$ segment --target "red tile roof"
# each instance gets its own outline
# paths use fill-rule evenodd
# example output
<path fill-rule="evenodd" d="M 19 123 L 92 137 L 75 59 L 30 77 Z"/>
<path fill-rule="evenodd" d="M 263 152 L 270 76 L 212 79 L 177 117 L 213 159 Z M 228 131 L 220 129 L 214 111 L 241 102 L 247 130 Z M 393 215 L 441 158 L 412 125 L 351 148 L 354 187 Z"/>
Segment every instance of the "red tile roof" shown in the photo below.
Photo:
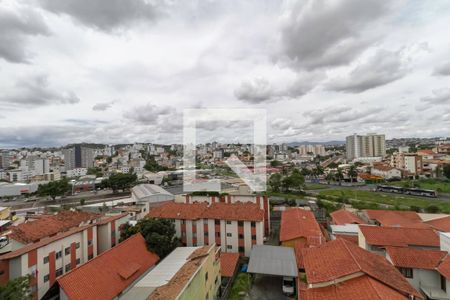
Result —
<path fill-rule="evenodd" d="M 358 245 L 358 236 L 356 235 L 347 235 L 341 234 L 337 234 L 335 235 L 336 239 L 343 239 L 353 243 L 357 245 Z"/>
<path fill-rule="evenodd" d="M 369 299 L 374 300 L 405 300 L 409 298 L 404 295 L 384 284 L 368 276 L 364 275 L 340 283 L 320 288 L 301 288 L 299 292 L 299 300 L 349 300 L 347 299 L 356 300 L 365 300 Z"/>
<path fill-rule="evenodd" d="M 60 287 L 70 300 L 84 300 L 113 299 L 126 289 L 132 283 L 150 268 L 155 265 L 159 258 L 157 255 L 147 250 L 145 241 L 141 234 L 136 234 L 109 250 L 103 253 L 86 263 L 60 277 L 57 281 Z"/>
<path fill-rule="evenodd" d="M 371 245 L 382 246 L 397 246 L 404 247 L 412 245 L 417 246 L 440 247 L 439 237 L 437 233 L 431 229 L 396 227 L 383 227 L 375 226 L 359 225 L 360 229 L 365 238 L 367 243 Z"/>
<path fill-rule="evenodd" d="M 239 253 L 221 253 L 220 259 L 221 269 L 221 276 L 224 277 L 232 277 L 236 269 L 239 258 Z"/>
<path fill-rule="evenodd" d="M 434 270 L 440 263 L 443 258 L 447 255 L 447 251 L 431 250 L 419 249 L 403 247 L 387 247 L 386 249 L 389 256 L 394 266 L 399 267 Z"/>
<path fill-rule="evenodd" d="M 413 288 L 397 269 L 382 256 L 372 253 L 342 239 L 338 239 L 327 243 L 318 247 L 306 249 L 302 251 L 307 280 L 309 284 L 324 283 L 332 283 L 336 280 L 344 277 L 348 275 L 363 273 L 401 293 L 407 295 L 413 295 L 422 298 L 418 292 Z"/>
<path fill-rule="evenodd" d="M 450 256 L 446 256 L 446 257 L 442 262 L 437 269 L 439 273 L 447 279 L 450 280 Z"/>
<path fill-rule="evenodd" d="M 153 218 L 185 219 L 186 220 L 209 219 L 231 220 L 238 221 L 264 221 L 264 210 L 260 208 L 257 204 L 251 203 L 244 203 L 238 202 L 230 204 L 224 203 L 215 203 L 211 204 L 203 203 L 193 203 L 189 204 L 185 203 L 179 203 L 169 202 L 158 207 L 152 208 L 147 216 Z"/>
<path fill-rule="evenodd" d="M 413 211 L 402 211 L 380 210 L 366 210 L 366 213 L 369 218 L 377 221 L 383 226 L 397 226 L 415 228 L 428 228 L 431 227 L 427 224 L 425 224 L 417 213 Z"/>
<path fill-rule="evenodd" d="M 310 211 L 299 208 L 291 208 L 287 210 L 282 212 L 280 230 L 280 241 L 287 241 L 302 237 L 307 239 L 307 243 L 310 245 L 319 245 L 326 241 L 325 240 L 319 225 L 313 213 Z"/>
<path fill-rule="evenodd" d="M 345 209 L 341 209 L 330 213 L 331 219 L 332 217 L 333 224 L 339 225 L 352 224 L 365 224 L 365 222 L 355 214 Z"/>
<path fill-rule="evenodd" d="M 450 232 L 450 216 L 445 217 L 436 219 L 424 222 L 439 231 L 446 232 Z"/>
<path fill-rule="evenodd" d="M 78 227 L 82 223 L 86 223 L 91 220 L 97 219 L 100 215 L 84 212 L 66 211 L 62 211 L 55 215 L 44 216 L 37 220 L 10 227 L 11 232 L 10 238 L 22 243 L 26 244 L 39 241 L 40 239 L 54 235 L 61 232 L 66 231 L 74 227 Z"/>

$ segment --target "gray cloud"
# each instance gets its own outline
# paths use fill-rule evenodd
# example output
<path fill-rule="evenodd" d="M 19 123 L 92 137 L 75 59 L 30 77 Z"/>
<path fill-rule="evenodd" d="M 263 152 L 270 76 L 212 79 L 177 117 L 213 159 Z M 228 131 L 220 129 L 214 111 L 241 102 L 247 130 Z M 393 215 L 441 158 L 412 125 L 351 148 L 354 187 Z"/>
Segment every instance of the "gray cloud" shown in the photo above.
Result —
<path fill-rule="evenodd" d="M 389 1 L 370 0 L 366 1 L 352 0 L 334 1 L 311 0 L 298 2 L 292 10 L 282 32 L 283 51 L 295 66 L 303 68 L 310 69 L 347 64 L 351 61 L 373 42 L 368 34 L 363 34 L 364 30 L 388 11 Z"/>
<path fill-rule="evenodd" d="M 450 89 L 448 88 L 444 88 L 442 89 L 437 89 L 432 91 L 432 96 L 421 97 L 421 101 L 430 104 L 438 104 L 436 105 L 443 104 L 450 104 Z"/>
<path fill-rule="evenodd" d="M 275 92 L 273 88 L 267 79 L 263 78 L 256 78 L 250 81 L 246 81 L 242 82 L 240 86 L 234 91 L 234 93 L 237 99 L 245 101 L 251 103 L 260 103 L 269 100 L 273 97 Z"/>
<path fill-rule="evenodd" d="M 34 106 L 39 106 L 57 104 L 75 104 L 81 101 L 73 91 L 66 91 L 60 92 L 56 90 L 49 85 L 48 77 L 45 75 L 39 75 L 28 78 L 24 78 L 17 81 L 14 88 L 11 92 L 5 92 L 0 95 L 0 103 L 7 104 L 10 106 L 19 106 L 23 105 Z"/>
<path fill-rule="evenodd" d="M 49 30 L 41 15 L 35 11 L 28 8 L 23 7 L 15 11 L 11 11 L 0 5 L 0 57 L 12 63 L 27 63 L 32 55 L 26 48 L 29 36 L 44 35 L 49 35 Z"/>
<path fill-rule="evenodd" d="M 40 0 L 43 7 L 52 12 L 59 14 L 67 14 L 86 26 L 91 27 L 105 31 L 109 31 L 117 29 L 121 29 L 139 21 L 150 20 L 156 19 L 159 14 L 159 10 L 157 6 L 151 2 L 143 0 L 129 0 L 125 1 L 121 0 Z"/>
<path fill-rule="evenodd" d="M 323 109 L 319 109 L 306 112 L 303 115 L 311 119 L 308 125 L 314 125 L 328 123 L 342 123 L 354 121 L 364 118 L 367 118 L 382 111 L 383 109 L 379 107 L 371 107 L 363 109 L 357 109 L 346 106 L 340 106 L 338 107 L 334 107 Z"/>
<path fill-rule="evenodd" d="M 112 101 L 110 102 L 106 102 L 96 103 L 92 108 L 93 111 L 105 111 L 112 107 L 112 105 L 115 103 Z"/>
<path fill-rule="evenodd" d="M 158 106 L 151 104 L 145 104 L 147 105 L 138 106 L 124 113 L 123 116 L 127 119 L 132 120 L 138 123 L 146 125 L 152 125 L 157 124 L 160 118 L 171 114 L 175 111 L 173 107 L 165 106 Z"/>
<path fill-rule="evenodd" d="M 435 76 L 450 76 L 450 61 L 447 62 L 442 64 L 434 69 L 433 74 Z"/>
<path fill-rule="evenodd" d="M 407 71 L 407 67 L 402 61 L 402 57 L 400 52 L 392 52 L 384 50 L 379 50 L 364 63 L 357 66 L 349 73 L 347 77 L 332 79 L 327 88 L 331 90 L 352 93 L 360 93 L 389 83 L 399 79 L 406 75 Z"/>

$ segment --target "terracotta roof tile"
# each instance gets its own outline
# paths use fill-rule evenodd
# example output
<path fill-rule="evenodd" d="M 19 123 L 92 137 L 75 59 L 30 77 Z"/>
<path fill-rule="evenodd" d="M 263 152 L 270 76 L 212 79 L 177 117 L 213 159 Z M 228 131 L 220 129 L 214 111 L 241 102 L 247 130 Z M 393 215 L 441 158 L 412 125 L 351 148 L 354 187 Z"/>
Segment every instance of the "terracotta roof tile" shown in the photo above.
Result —
<path fill-rule="evenodd" d="M 425 224 L 417 213 L 413 211 L 402 211 L 380 210 L 366 210 L 366 213 L 369 218 L 377 221 L 383 226 L 397 226 L 415 228 L 428 228 L 431 227 L 427 224 Z"/>
<path fill-rule="evenodd" d="M 224 277 L 232 277 L 236 269 L 239 258 L 239 253 L 221 253 L 220 259 L 221 269 L 221 275 Z"/>
<path fill-rule="evenodd" d="M 352 224 L 365 224 L 365 222 L 355 214 L 349 211 L 344 209 L 341 209 L 330 213 L 331 219 L 332 217 L 333 224 L 339 225 Z"/>
<path fill-rule="evenodd" d="M 66 231 L 74 227 L 78 227 L 81 223 L 85 223 L 91 220 L 97 219 L 100 215 L 84 212 L 62 211 L 55 215 L 44 216 L 34 221 L 23 223 L 17 226 L 10 227 L 11 232 L 10 238 L 25 244 L 36 242 L 43 238 L 51 236 L 61 232 Z"/>
<path fill-rule="evenodd" d="M 382 246 L 395 246 L 404 247 L 412 245 L 417 246 L 440 247 L 439 237 L 436 232 L 431 229 L 412 228 L 400 227 L 386 227 L 372 226 L 360 225 L 359 227 L 366 240 L 367 243 L 371 245 Z"/>
<path fill-rule="evenodd" d="M 325 240 L 319 225 L 313 213 L 310 211 L 299 208 L 291 208 L 287 210 L 282 212 L 280 230 L 280 241 L 286 241 L 302 237 L 306 238 L 309 245 L 319 245 L 326 241 Z"/>
<path fill-rule="evenodd" d="M 327 243 L 318 247 L 306 249 L 302 251 L 307 280 L 309 284 L 331 282 L 348 275 L 363 273 L 401 293 L 408 295 L 414 295 L 421 298 L 420 294 L 414 289 L 395 267 L 388 262 L 384 257 L 370 252 L 342 239 L 338 239 Z"/>
<path fill-rule="evenodd" d="M 211 219 L 249 221 L 264 221 L 264 211 L 257 204 L 251 203 L 244 203 L 238 202 L 230 204 L 224 203 L 214 203 L 209 205 L 206 203 L 194 203 L 190 204 L 184 203 L 177 203 L 169 202 L 158 207 L 152 208 L 147 216 L 155 218 L 186 219 L 186 220 Z"/>
<path fill-rule="evenodd" d="M 150 267 L 154 266 L 159 259 L 157 255 L 147 250 L 145 241 L 141 234 L 136 234 L 109 250 L 103 253 L 86 263 L 60 277 L 57 281 L 70 300 L 85 300 L 112 299 L 116 297 L 138 278 L 147 271 Z"/>
<path fill-rule="evenodd" d="M 349 300 L 347 299 L 356 300 L 365 300 L 369 299 L 374 300 L 406 300 L 408 297 L 368 276 L 363 275 L 340 283 L 320 288 L 300 288 L 299 295 L 299 300 Z"/>
<path fill-rule="evenodd" d="M 347 235 L 341 234 L 337 234 L 335 235 L 336 239 L 343 239 L 355 244 L 358 245 L 358 236 L 354 235 Z"/>
<path fill-rule="evenodd" d="M 387 247 L 386 249 L 388 254 L 391 259 L 394 266 L 399 267 L 411 268 L 424 269 L 429 269 L 434 270 L 440 263 L 443 258 L 447 255 L 447 251 L 429 250 L 420 249 L 401 247 Z"/>
<path fill-rule="evenodd" d="M 450 232 L 450 216 L 445 217 L 436 219 L 435 219 L 425 222 L 427 224 L 439 231 L 446 232 Z"/>
<path fill-rule="evenodd" d="M 449 280 L 450 280 L 450 256 L 446 256 L 442 262 L 437 269 L 440 274 Z"/>

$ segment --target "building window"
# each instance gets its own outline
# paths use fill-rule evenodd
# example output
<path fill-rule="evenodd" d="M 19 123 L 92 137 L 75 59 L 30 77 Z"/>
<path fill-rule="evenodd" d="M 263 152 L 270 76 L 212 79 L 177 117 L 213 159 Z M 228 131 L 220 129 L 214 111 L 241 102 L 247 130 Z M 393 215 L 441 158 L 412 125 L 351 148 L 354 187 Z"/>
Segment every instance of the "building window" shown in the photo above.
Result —
<path fill-rule="evenodd" d="M 240 253 L 244 253 L 245 252 L 245 248 L 241 246 L 238 248 L 238 250 Z"/>
<path fill-rule="evenodd" d="M 80 247 L 80 243 L 78 241 L 76 244 L 76 249 L 79 249 Z"/>
<path fill-rule="evenodd" d="M 0 276 L 4 274 L 5 273 L 4 270 L 0 270 Z"/>
<path fill-rule="evenodd" d="M 80 262 L 80 258 L 77 258 L 76 261 L 76 265 L 79 265 L 81 261 Z"/>
<path fill-rule="evenodd" d="M 399 268 L 399 270 L 403 275 L 404 277 L 409 278 L 413 278 L 413 273 L 412 268 Z"/>
<path fill-rule="evenodd" d="M 91 260 L 93 258 L 93 254 L 89 254 L 88 256 L 88 260 Z"/>
<path fill-rule="evenodd" d="M 197 233 L 195 232 L 192 233 L 193 238 L 196 238 L 197 237 Z"/>
<path fill-rule="evenodd" d="M 91 246 L 92 244 L 92 240 L 88 240 L 88 246 Z"/>
<path fill-rule="evenodd" d="M 208 219 L 203 219 L 203 224 L 206 225 L 208 224 Z"/>
<path fill-rule="evenodd" d="M 243 225 L 243 221 L 238 221 L 238 226 L 242 227 Z"/>
<path fill-rule="evenodd" d="M 117 233 L 115 231 L 111 231 L 111 237 L 115 237 L 115 233 Z"/>
<path fill-rule="evenodd" d="M 220 232 L 216 232 L 216 236 L 219 237 L 220 237 Z"/>
<path fill-rule="evenodd" d="M 70 247 L 66 247 L 68 248 L 65 248 L 65 255 L 69 255 L 71 251 L 69 250 L 71 250 Z"/>
<path fill-rule="evenodd" d="M 446 292 L 446 279 L 445 277 L 441 275 L 440 281 L 441 287 L 442 290 Z"/>
<path fill-rule="evenodd" d="M 232 237 L 232 233 L 227 233 L 227 237 Z"/>
<path fill-rule="evenodd" d="M 47 257 L 46 255 L 43 259 L 43 263 L 46 264 L 48 263 L 49 259 L 48 255 Z"/>
<path fill-rule="evenodd" d="M 208 272 L 206 272 L 205 275 L 205 283 L 207 283 L 208 279 Z"/>
<path fill-rule="evenodd" d="M 204 232 L 204 236 L 208 237 L 209 233 L 208 232 Z"/>
<path fill-rule="evenodd" d="M 65 267 L 65 272 L 69 272 L 71 269 L 71 264 L 67 264 Z"/>
<path fill-rule="evenodd" d="M 229 225 L 233 224 L 232 223 L 232 221 L 227 221 L 226 223 Z"/>
<path fill-rule="evenodd" d="M 182 224 L 186 224 L 186 222 L 183 218 L 182 220 L 180 220 L 181 225 Z"/>
<path fill-rule="evenodd" d="M 243 234 L 239 234 L 239 239 L 244 239 L 244 235 Z"/>
<path fill-rule="evenodd" d="M 63 268 L 60 268 L 56 270 L 56 277 L 58 277 L 62 275 L 63 273 Z"/>
<path fill-rule="evenodd" d="M 62 251 L 58 251 L 57 253 L 56 251 L 56 259 L 58 259 L 62 257 Z"/>
<path fill-rule="evenodd" d="M 48 274 L 44 276 L 44 282 L 48 282 L 49 280 L 49 274 Z"/>
<path fill-rule="evenodd" d="M 227 245 L 227 249 L 232 250 L 233 246 L 232 248 L 232 245 Z"/>
<path fill-rule="evenodd" d="M 256 235 L 252 235 L 252 240 L 256 240 Z"/>
<path fill-rule="evenodd" d="M 253 220 L 251 223 L 251 227 L 253 228 L 256 227 L 256 224 Z"/>
<path fill-rule="evenodd" d="M 220 225 L 220 220 L 215 220 L 215 225 Z"/>

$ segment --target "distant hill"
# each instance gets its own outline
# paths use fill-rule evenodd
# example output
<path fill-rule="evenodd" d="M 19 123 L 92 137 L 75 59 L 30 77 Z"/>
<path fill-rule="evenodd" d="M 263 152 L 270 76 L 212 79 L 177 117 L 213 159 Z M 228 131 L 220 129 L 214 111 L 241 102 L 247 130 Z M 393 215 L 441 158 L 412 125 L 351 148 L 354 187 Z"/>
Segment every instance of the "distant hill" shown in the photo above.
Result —
<path fill-rule="evenodd" d="M 296 147 L 302 145 L 315 145 L 319 144 L 324 145 L 341 145 L 345 144 L 345 141 L 332 141 L 318 142 L 314 142 L 305 141 L 301 142 L 295 142 L 287 143 L 288 146 L 292 147 Z"/>

